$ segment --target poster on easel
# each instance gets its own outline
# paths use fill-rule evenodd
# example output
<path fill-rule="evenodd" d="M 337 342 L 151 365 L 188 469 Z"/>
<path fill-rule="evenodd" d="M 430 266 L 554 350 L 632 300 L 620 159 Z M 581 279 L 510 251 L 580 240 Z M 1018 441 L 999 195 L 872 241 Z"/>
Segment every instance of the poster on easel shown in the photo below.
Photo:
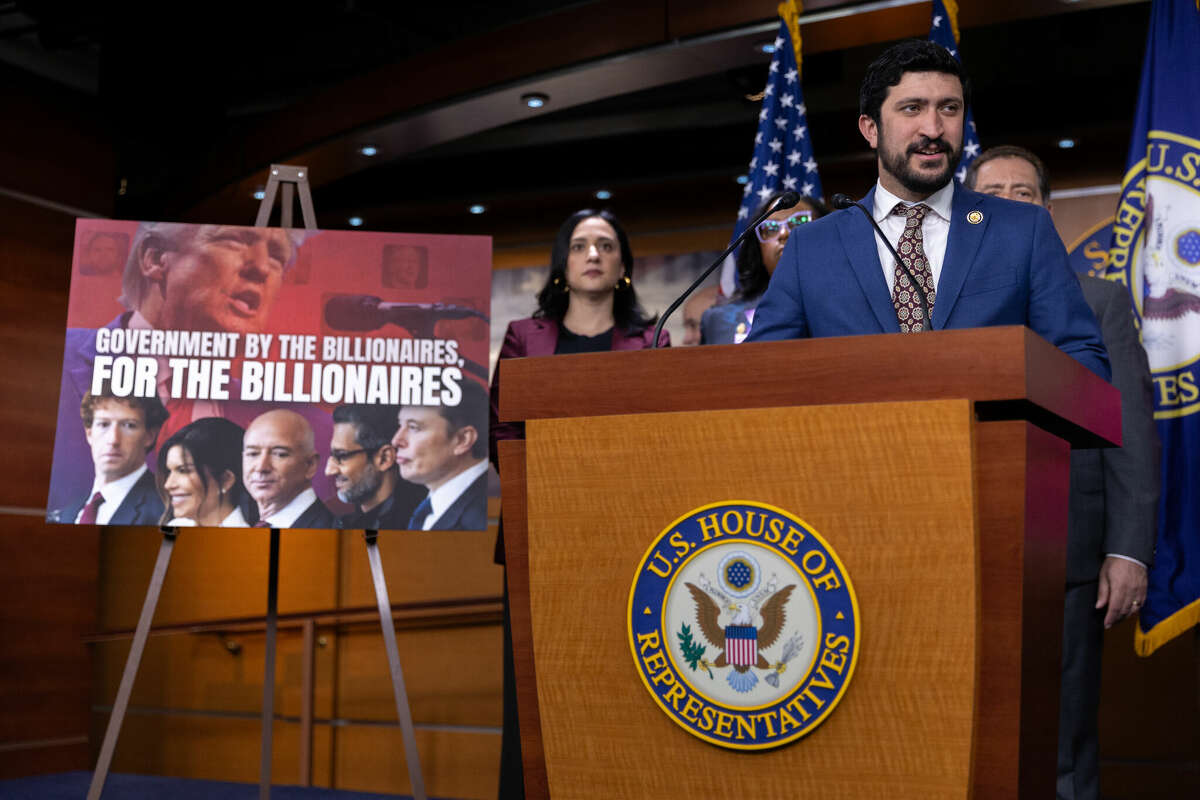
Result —
<path fill-rule="evenodd" d="M 68 524 L 405 530 L 481 530 L 487 528 L 487 369 L 490 303 L 491 241 L 489 237 L 379 233 L 82 219 L 77 224 L 47 521 Z"/>

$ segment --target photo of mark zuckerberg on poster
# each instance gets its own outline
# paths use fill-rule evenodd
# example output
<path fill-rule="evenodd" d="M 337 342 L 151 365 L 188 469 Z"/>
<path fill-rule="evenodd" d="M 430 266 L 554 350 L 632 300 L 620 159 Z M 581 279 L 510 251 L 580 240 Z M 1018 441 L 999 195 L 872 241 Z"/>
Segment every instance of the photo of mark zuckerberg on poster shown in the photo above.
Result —
<path fill-rule="evenodd" d="M 488 364 L 491 246 L 489 237 L 371 233 L 101 220 L 78 220 L 47 521 L 67 524 L 404 530 L 483 530 L 487 525 Z"/>

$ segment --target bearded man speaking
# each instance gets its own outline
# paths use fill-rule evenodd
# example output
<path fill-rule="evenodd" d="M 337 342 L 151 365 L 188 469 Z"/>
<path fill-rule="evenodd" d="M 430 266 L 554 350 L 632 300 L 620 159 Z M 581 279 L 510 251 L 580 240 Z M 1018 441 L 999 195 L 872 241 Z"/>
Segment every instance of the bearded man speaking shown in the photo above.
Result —
<path fill-rule="evenodd" d="M 871 64 L 861 85 L 859 131 L 877 154 L 878 183 L 864 198 L 863 209 L 847 208 L 794 230 L 755 315 L 749 341 L 1013 325 L 1027 326 L 1105 379 L 1110 377 L 1109 363 L 1095 318 L 1087 306 L 1050 217 L 1043 207 L 1006 201 L 976 193 L 955 184 L 952 177 L 961 157 L 965 114 L 971 87 L 962 65 L 943 47 L 927 40 L 906 40 L 889 48 Z M 872 215 L 905 262 L 901 268 L 862 211 Z M 924 291 L 913 291 L 910 272 Z"/>

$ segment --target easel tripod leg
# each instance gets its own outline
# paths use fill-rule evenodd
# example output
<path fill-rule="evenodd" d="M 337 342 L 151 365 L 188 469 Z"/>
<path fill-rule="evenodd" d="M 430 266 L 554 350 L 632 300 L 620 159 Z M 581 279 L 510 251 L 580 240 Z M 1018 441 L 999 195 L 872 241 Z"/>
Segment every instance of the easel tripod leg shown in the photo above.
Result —
<path fill-rule="evenodd" d="M 176 535 L 175 528 L 162 528 L 163 537 L 130 650 L 88 792 L 87 800 L 99 800 L 104 787 L 135 680 L 171 557 Z"/>
<path fill-rule="evenodd" d="M 378 531 L 366 530 L 364 534 L 369 562 L 379 610 L 384 641 L 389 663 L 393 689 L 405 750 L 406 758 L 414 800 L 426 800 L 426 796 L 413 725 L 397 646 L 388 593 L 377 542 Z"/>
<path fill-rule="evenodd" d="M 268 573 L 268 581 L 263 696 L 261 717 L 262 739 L 260 762 L 260 800 L 267 800 L 270 795 L 274 709 L 275 663 L 276 651 L 277 607 L 280 535 L 279 529 L 271 527 Z"/>

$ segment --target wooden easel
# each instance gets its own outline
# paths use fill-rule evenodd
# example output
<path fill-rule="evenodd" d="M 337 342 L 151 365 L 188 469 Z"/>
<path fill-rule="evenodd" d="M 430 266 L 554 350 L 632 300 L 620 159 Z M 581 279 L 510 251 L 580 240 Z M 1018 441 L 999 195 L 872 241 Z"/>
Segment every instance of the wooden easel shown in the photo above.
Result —
<path fill-rule="evenodd" d="M 89 789 L 88 800 L 99 800 L 104 787 L 166 574 L 178 529 L 164 526 L 160 548 Z M 364 530 L 364 537 L 379 610 L 384 641 L 414 800 L 427 800 L 411 716 L 391 614 L 391 607 L 377 541 L 378 531 Z M 280 529 L 270 528 L 263 697 L 261 715 L 260 800 L 268 800 L 270 795 L 274 705 Z M 266 189 L 258 211 L 254 227 L 266 227 L 281 183 L 284 190 L 279 217 L 281 227 L 292 228 L 294 196 L 298 191 L 305 230 L 317 230 L 306 166 L 272 165 Z"/>

